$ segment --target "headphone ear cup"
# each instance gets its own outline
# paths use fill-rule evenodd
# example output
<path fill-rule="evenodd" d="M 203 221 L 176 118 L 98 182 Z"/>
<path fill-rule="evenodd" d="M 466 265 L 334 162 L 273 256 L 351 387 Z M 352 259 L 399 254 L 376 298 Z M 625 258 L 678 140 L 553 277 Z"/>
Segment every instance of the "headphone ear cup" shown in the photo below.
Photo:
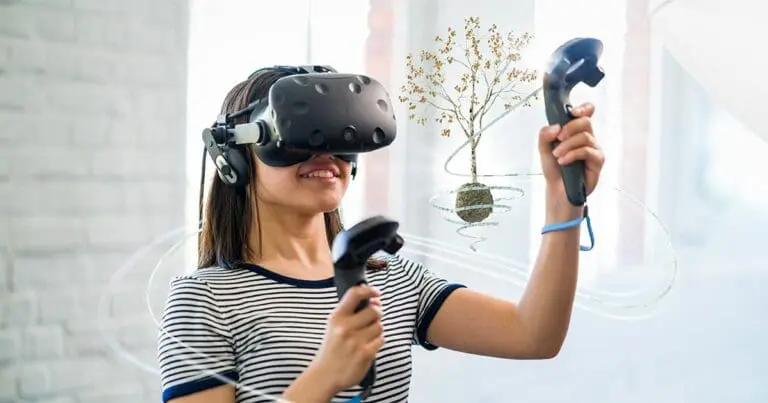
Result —
<path fill-rule="evenodd" d="M 236 181 L 234 183 L 228 182 L 228 183 L 237 187 L 245 187 L 250 181 L 250 173 L 249 164 L 244 150 L 240 147 L 235 148 L 233 147 L 226 152 L 227 158 L 230 168 L 236 177 Z M 221 172 L 218 173 L 221 177 Z"/>

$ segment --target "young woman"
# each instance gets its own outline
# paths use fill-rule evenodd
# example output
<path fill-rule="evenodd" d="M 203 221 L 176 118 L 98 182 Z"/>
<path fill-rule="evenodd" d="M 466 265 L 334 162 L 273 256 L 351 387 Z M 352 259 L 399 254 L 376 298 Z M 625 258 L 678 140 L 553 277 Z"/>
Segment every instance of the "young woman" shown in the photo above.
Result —
<path fill-rule="evenodd" d="M 521 300 L 517 303 L 491 297 L 438 277 L 423 266 L 400 257 L 369 261 L 368 286 L 355 287 L 339 301 L 334 286 L 330 244 L 341 228 L 338 209 L 351 177 L 351 164 L 329 155 L 317 155 L 302 164 L 279 168 L 267 166 L 251 154 L 252 181 L 245 189 L 228 186 L 215 177 L 207 202 L 199 255 L 199 271 L 172 280 L 159 341 L 159 353 L 164 403 L 243 403 L 285 401 L 300 403 L 343 402 L 354 398 L 362 391 L 358 385 L 375 358 L 377 380 L 366 402 L 407 402 L 411 372 L 411 346 L 416 343 L 429 350 L 441 347 L 473 354 L 514 359 L 545 359 L 557 356 L 566 336 L 576 287 L 580 236 L 578 227 L 544 234 L 532 277 Z M 556 224 L 580 218 L 583 209 L 571 206 L 566 199 L 558 165 L 578 160 L 586 161 L 587 192 L 594 190 L 605 159 L 595 140 L 589 120 L 595 108 L 588 104 L 572 110 L 576 118 L 564 127 L 545 127 L 539 132 L 542 167 L 547 183 L 546 224 Z M 266 70 L 235 86 L 227 96 L 222 109 L 227 114 L 246 107 L 253 100 L 266 96 L 271 85 L 286 73 Z M 357 313 L 355 307 L 366 298 L 374 302 Z M 552 151 L 550 144 L 556 138 L 563 142 Z"/>

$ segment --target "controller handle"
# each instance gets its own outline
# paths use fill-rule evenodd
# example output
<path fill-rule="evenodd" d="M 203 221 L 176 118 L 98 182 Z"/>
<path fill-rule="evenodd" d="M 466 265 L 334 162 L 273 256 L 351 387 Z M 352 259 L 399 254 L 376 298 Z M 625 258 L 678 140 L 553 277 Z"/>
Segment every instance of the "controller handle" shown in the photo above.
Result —
<path fill-rule="evenodd" d="M 593 88 L 604 78 L 605 73 L 598 64 L 603 48 L 601 40 L 590 38 L 575 38 L 562 45 L 553 53 L 543 78 L 543 93 L 546 115 L 548 121 L 551 126 L 557 124 L 562 127 L 574 118 L 571 114 L 570 92 L 578 84 L 582 82 Z M 580 160 L 561 166 L 561 172 L 567 197 L 570 203 L 575 206 L 583 206 L 586 202 L 585 167 L 584 161 Z M 560 142 L 553 141 L 552 148 L 556 147 Z"/>
<path fill-rule="evenodd" d="M 334 264 L 334 281 L 336 285 L 338 297 L 342 298 L 349 288 L 368 283 L 365 274 L 367 261 L 375 253 L 381 250 L 391 254 L 396 253 L 404 244 L 403 238 L 397 234 L 399 223 L 380 216 L 374 216 L 359 223 L 347 230 L 341 232 L 335 237 L 332 247 L 332 256 Z M 364 390 L 362 398 L 367 397 L 376 379 L 375 364 L 374 363 L 359 384 Z M 362 310 L 368 305 L 369 301 L 365 300 L 356 309 L 356 311 Z"/>

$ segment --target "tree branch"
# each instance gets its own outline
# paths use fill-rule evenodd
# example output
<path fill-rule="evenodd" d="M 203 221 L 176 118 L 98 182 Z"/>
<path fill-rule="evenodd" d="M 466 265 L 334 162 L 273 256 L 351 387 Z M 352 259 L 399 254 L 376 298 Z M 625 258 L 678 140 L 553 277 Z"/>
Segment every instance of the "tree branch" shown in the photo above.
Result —
<path fill-rule="evenodd" d="M 439 90 L 435 90 L 435 93 L 439 95 L 442 99 L 451 104 L 452 110 L 460 124 L 466 135 L 466 127 L 462 124 L 462 120 L 463 121 L 469 124 L 469 119 L 466 118 L 462 112 L 460 103 L 454 100 L 448 93 L 445 87 L 441 83 L 439 86 Z"/>
<path fill-rule="evenodd" d="M 451 56 L 451 61 L 457 63 L 463 67 L 469 70 L 470 68 L 467 64 L 459 59 L 452 57 Z"/>
<path fill-rule="evenodd" d="M 434 108 L 434 120 L 443 126 L 444 133 L 450 131 L 450 125 L 457 124 L 468 138 L 472 139 L 472 148 L 476 147 L 483 136 L 483 124 L 492 107 L 502 98 L 511 97 L 503 102 L 507 104 L 521 98 L 522 93 L 517 90 L 517 82 L 524 83 L 530 82 L 533 78 L 529 70 L 516 68 L 515 64 L 520 58 L 518 51 L 526 46 L 532 35 L 526 34 L 520 36 L 510 33 L 501 33 L 495 24 L 483 30 L 477 17 L 465 18 L 463 35 L 458 35 L 455 29 L 449 27 L 446 38 L 439 36 L 434 40 L 442 46 L 434 51 L 422 50 L 418 55 L 419 62 L 424 66 L 417 66 L 414 56 L 408 56 L 406 62 L 409 69 L 408 84 L 401 90 L 407 94 L 400 101 L 409 103 L 409 118 L 424 124 L 428 119 L 429 114 L 422 116 L 410 112 L 422 107 Z M 445 67 L 452 64 L 460 67 L 458 78 L 452 75 L 449 83 Z M 455 52 L 463 52 L 462 56 Z"/>
<path fill-rule="evenodd" d="M 494 89 L 501 81 L 501 76 L 506 73 L 510 66 L 513 61 L 513 58 L 509 57 L 505 54 L 501 54 L 506 60 L 506 61 L 501 68 L 496 68 L 493 80 L 492 85 L 488 87 L 486 97 L 480 109 L 478 110 L 478 114 L 486 114 L 489 112 L 490 108 L 495 102 L 498 97 L 495 93 Z M 505 85 L 505 88 L 514 83 L 512 80 Z"/>
<path fill-rule="evenodd" d="M 434 107 L 439 110 L 453 115 L 462 130 L 466 136 L 467 130 L 466 126 L 467 120 L 463 115 L 457 104 L 447 93 L 444 86 L 439 85 L 439 89 L 429 85 L 424 85 L 426 91 L 431 92 L 437 95 L 437 97 L 449 103 L 451 107 L 437 105 L 432 101 L 427 101 L 429 105 Z"/>

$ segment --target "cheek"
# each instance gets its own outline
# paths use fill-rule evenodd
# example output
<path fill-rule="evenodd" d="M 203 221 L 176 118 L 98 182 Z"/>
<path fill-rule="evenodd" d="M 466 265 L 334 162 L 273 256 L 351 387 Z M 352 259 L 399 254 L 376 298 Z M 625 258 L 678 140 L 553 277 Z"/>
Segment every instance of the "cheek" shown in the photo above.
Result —
<path fill-rule="evenodd" d="M 257 171 L 257 190 L 262 200 L 269 201 L 280 201 L 290 194 L 292 190 L 295 190 L 296 183 L 295 172 L 289 168 L 276 168 L 270 167 L 260 164 Z"/>
<path fill-rule="evenodd" d="M 271 175 L 267 176 L 264 176 L 262 182 L 266 188 L 270 189 L 274 193 L 279 193 L 294 186 L 295 182 L 295 178 L 291 176 L 287 175 Z"/>
<path fill-rule="evenodd" d="M 350 164 L 342 164 L 341 166 L 343 171 L 342 180 L 342 188 L 345 192 L 346 191 L 352 180 L 351 173 L 352 169 Z"/>
<path fill-rule="evenodd" d="M 344 174 L 343 176 L 345 180 L 346 183 L 349 183 L 352 179 L 351 175 L 352 173 L 352 164 L 350 163 L 342 163 L 344 164 L 340 164 L 340 166 Z"/>

